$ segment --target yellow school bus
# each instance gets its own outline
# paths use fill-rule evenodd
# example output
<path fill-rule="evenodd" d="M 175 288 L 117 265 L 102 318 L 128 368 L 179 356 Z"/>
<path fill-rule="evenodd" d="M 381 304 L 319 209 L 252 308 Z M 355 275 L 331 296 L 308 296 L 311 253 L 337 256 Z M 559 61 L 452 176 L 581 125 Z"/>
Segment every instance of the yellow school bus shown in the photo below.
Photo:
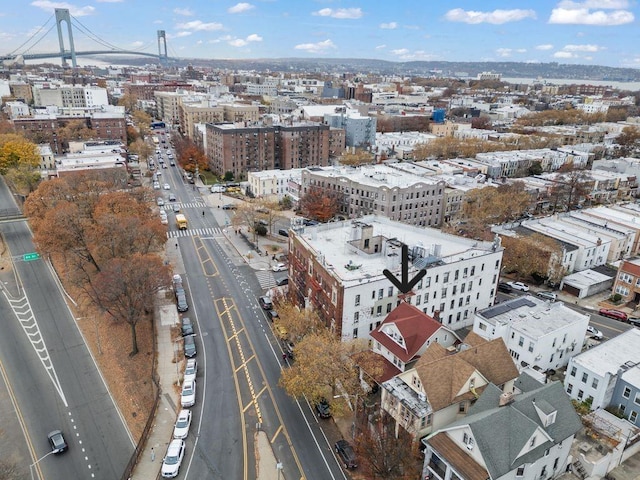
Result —
<path fill-rule="evenodd" d="M 176 220 L 176 225 L 179 230 L 185 230 L 189 227 L 188 226 L 187 220 L 184 214 L 176 214 L 175 218 Z"/>

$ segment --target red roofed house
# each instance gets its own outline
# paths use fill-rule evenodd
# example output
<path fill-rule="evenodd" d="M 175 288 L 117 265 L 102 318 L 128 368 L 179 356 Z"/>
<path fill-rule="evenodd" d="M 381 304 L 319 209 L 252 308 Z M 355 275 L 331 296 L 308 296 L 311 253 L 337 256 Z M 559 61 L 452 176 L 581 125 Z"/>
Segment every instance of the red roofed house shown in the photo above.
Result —
<path fill-rule="evenodd" d="M 460 341 L 459 337 L 451 330 L 444 326 L 436 320 L 409 303 L 401 302 L 370 335 L 374 340 L 372 350 L 386 359 L 383 377 L 376 380 L 383 382 L 405 371 L 407 367 L 414 363 L 426 350 L 429 345 L 436 342 L 446 348 L 454 345 Z"/>
<path fill-rule="evenodd" d="M 640 304 L 640 258 L 634 258 L 622 262 L 619 268 L 613 288 L 613 292 L 621 295 L 625 302 L 632 302 Z"/>
<path fill-rule="evenodd" d="M 472 331 L 457 348 L 445 348 L 437 342 L 432 342 L 413 367 L 382 384 L 381 409 L 395 419 L 397 431 L 401 428 L 416 438 L 421 438 L 465 416 L 468 409 L 475 401 L 489 383 L 493 383 L 504 392 L 512 392 L 514 382 L 518 375 L 518 370 L 501 337 L 488 342 Z"/>

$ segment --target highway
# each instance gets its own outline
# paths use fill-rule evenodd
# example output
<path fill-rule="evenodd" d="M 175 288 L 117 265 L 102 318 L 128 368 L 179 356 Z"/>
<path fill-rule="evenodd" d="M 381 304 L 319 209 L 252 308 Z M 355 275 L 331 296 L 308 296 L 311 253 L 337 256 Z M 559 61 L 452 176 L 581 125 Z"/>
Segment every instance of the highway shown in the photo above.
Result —
<path fill-rule="evenodd" d="M 194 410 L 192 433 L 187 440 L 187 453 L 179 478 L 254 479 L 256 470 L 255 435 L 258 429 L 264 430 L 271 441 L 277 460 L 282 463 L 284 477 L 291 479 L 346 479 L 336 461 L 332 449 L 321 432 L 318 421 L 306 402 L 295 402 L 277 386 L 282 366 L 281 350 L 257 301 L 262 292 L 254 271 L 239 258 L 221 232 L 221 228 L 193 186 L 184 182 L 177 166 L 162 170 L 162 183 L 168 182 L 189 221 L 189 232 L 216 232 L 209 235 L 194 234 L 181 236 L 171 240 L 178 243 L 184 263 L 190 303 L 189 317 L 196 320 L 199 371 L 198 376 L 198 403 Z M 168 212 L 170 232 L 175 230 L 174 215 Z"/>
<path fill-rule="evenodd" d="M 7 246 L 15 259 L 15 281 L 3 285 L 0 303 L 0 315 L 3 320 L 3 333 L 0 337 L 0 360 L 17 408 L 17 416 L 25 432 L 13 432 L 13 442 L 25 441 L 31 456 L 33 478 L 91 478 L 112 480 L 120 477 L 134 450 L 134 444 L 76 325 L 47 262 L 42 259 L 26 262 L 21 260 L 22 254 L 35 252 L 30 231 L 25 221 L 0 223 L 0 229 Z M 70 450 L 62 455 L 47 455 L 50 451 L 46 434 L 55 429 L 63 430 Z M 8 201 L 6 187 L 2 182 L 2 202 Z"/>

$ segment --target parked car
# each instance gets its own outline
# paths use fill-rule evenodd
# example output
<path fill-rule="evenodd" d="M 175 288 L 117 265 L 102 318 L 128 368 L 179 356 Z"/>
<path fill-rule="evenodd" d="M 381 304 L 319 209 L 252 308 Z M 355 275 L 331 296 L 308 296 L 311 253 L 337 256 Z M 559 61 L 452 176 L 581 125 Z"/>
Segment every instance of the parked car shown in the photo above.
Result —
<path fill-rule="evenodd" d="M 237 206 L 234 204 L 226 204 L 222 206 L 223 211 L 224 210 L 233 210 L 237 209 Z"/>
<path fill-rule="evenodd" d="M 161 224 L 165 224 L 164 225 L 168 224 L 168 218 L 166 212 L 163 210 L 160 211 L 160 216 Z"/>
<path fill-rule="evenodd" d="M 197 360 L 194 358 L 189 358 L 186 363 L 186 365 L 183 377 L 183 382 L 195 380 L 197 373 Z"/>
<path fill-rule="evenodd" d="M 317 413 L 320 418 L 329 418 L 331 417 L 330 406 L 328 402 L 325 398 L 321 398 L 315 405 L 315 408 Z"/>
<path fill-rule="evenodd" d="M 181 395 L 181 407 L 186 408 L 195 405 L 196 397 L 196 380 L 187 382 L 183 382 L 182 390 Z"/>
<path fill-rule="evenodd" d="M 267 296 L 263 296 L 259 297 L 259 303 L 261 307 L 265 310 L 271 310 L 273 307 L 273 303 L 271 299 Z"/>
<path fill-rule="evenodd" d="M 529 286 L 521 282 L 507 282 L 513 289 L 525 292 L 529 292 Z"/>
<path fill-rule="evenodd" d="M 170 186 L 168 183 L 165 183 L 163 186 L 164 190 L 170 190 L 171 187 Z"/>
<path fill-rule="evenodd" d="M 598 311 L 600 315 L 621 321 L 625 322 L 629 319 L 626 313 L 619 310 L 613 309 L 602 308 Z"/>
<path fill-rule="evenodd" d="M 160 188 L 161 188 L 159 183 L 158 182 L 154 182 L 153 185 L 153 189 L 156 190 L 160 190 Z"/>
<path fill-rule="evenodd" d="M 185 336 L 187 337 L 183 337 L 184 349 L 184 355 L 188 358 L 195 357 L 197 353 L 196 345 L 195 344 L 195 340 L 193 336 Z"/>
<path fill-rule="evenodd" d="M 174 160 L 172 158 L 170 161 L 170 165 L 173 166 L 175 166 L 176 165 Z"/>
<path fill-rule="evenodd" d="M 602 340 L 604 337 L 601 331 L 594 327 L 588 324 L 587 328 L 587 332 L 591 338 L 598 340 Z"/>
<path fill-rule="evenodd" d="M 275 272 L 286 271 L 287 269 L 287 268 L 286 264 L 282 263 L 278 263 L 272 267 L 272 270 Z"/>
<path fill-rule="evenodd" d="M 279 316 L 276 310 L 271 309 L 271 310 L 266 311 L 266 313 L 269 319 L 272 321 Z"/>
<path fill-rule="evenodd" d="M 171 193 L 170 193 L 168 197 L 168 198 L 170 202 L 174 202 L 176 201 L 176 197 L 175 194 Z"/>
<path fill-rule="evenodd" d="M 288 230 L 286 229 L 279 229 L 278 234 L 282 236 L 287 237 L 289 236 Z"/>
<path fill-rule="evenodd" d="M 157 205 L 160 206 L 164 206 L 165 204 L 165 202 L 163 198 L 162 197 L 158 197 L 157 200 Z"/>
<path fill-rule="evenodd" d="M 68 450 L 68 445 L 65 440 L 63 433 L 59 430 L 54 430 L 49 433 L 47 437 L 51 448 L 51 451 L 55 454 L 63 453 Z"/>
<path fill-rule="evenodd" d="M 178 312 L 184 312 L 188 311 L 188 304 L 186 298 L 184 291 L 176 293 L 176 299 Z"/>
<path fill-rule="evenodd" d="M 284 277 L 277 280 L 276 283 L 277 286 L 281 286 L 288 285 L 289 281 L 288 277 Z"/>
<path fill-rule="evenodd" d="M 509 284 L 504 282 L 499 282 L 497 287 L 498 291 L 505 293 L 510 293 L 514 290 L 513 289 Z"/>
<path fill-rule="evenodd" d="M 163 478 L 173 478 L 177 476 L 184 456 L 185 446 L 185 442 L 180 439 L 173 439 L 169 445 L 166 453 L 163 459 L 161 470 L 161 474 Z"/>
<path fill-rule="evenodd" d="M 545 291 L 541 291 L 536 293 L 537 296 L 544 299 L 554 301 L 558 300 L 557 299 L 557 294 L 553 292 Z"/>
<path fill-rule="evenodd" d="M 181 321 L 181 327 L 182 335 L 185 336 L 189 335 L 193 335 L 194 333 L 193 325 L 190 318 L 187 317 L 183 317 Z"/>
<path fill-rule="evenodd" d="M 353 469 L 357 467 L 355 452 L 350 444 L 345 440 L 340 440 L 335 443 L 335 448 L 337 453 L 342 461 L 346 469 L 352 468 Z"/>
<path fill-rule="evenodd" d="M 628 317 L 628 323 L 634 326 L 635 327 L 640 327 L 640 318 L 638 317 Z"/>
<path fill-rule="evenodd" d="M 173 437 L 177 439 L 185 439 L 188 435 L 191 422 L 191 411 L 187 409 L 182 409 L 179 413 L 175 424 L 173 433 Z"/>

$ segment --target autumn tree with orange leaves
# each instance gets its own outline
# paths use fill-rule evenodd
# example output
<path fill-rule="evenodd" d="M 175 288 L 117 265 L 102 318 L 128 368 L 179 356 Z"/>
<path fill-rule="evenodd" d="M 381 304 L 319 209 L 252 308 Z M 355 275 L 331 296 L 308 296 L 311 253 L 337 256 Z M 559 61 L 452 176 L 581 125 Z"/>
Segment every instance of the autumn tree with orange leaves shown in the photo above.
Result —
<path fill-rule="evenodd" d="M 300 209 L 305 217 L 322 222 L 326 222 L 335 216 L 339 211 L 341 206 L 342 200 L 337 192 L 328 190 L 313 186 L 304 195 L 300 201 Z"/>

